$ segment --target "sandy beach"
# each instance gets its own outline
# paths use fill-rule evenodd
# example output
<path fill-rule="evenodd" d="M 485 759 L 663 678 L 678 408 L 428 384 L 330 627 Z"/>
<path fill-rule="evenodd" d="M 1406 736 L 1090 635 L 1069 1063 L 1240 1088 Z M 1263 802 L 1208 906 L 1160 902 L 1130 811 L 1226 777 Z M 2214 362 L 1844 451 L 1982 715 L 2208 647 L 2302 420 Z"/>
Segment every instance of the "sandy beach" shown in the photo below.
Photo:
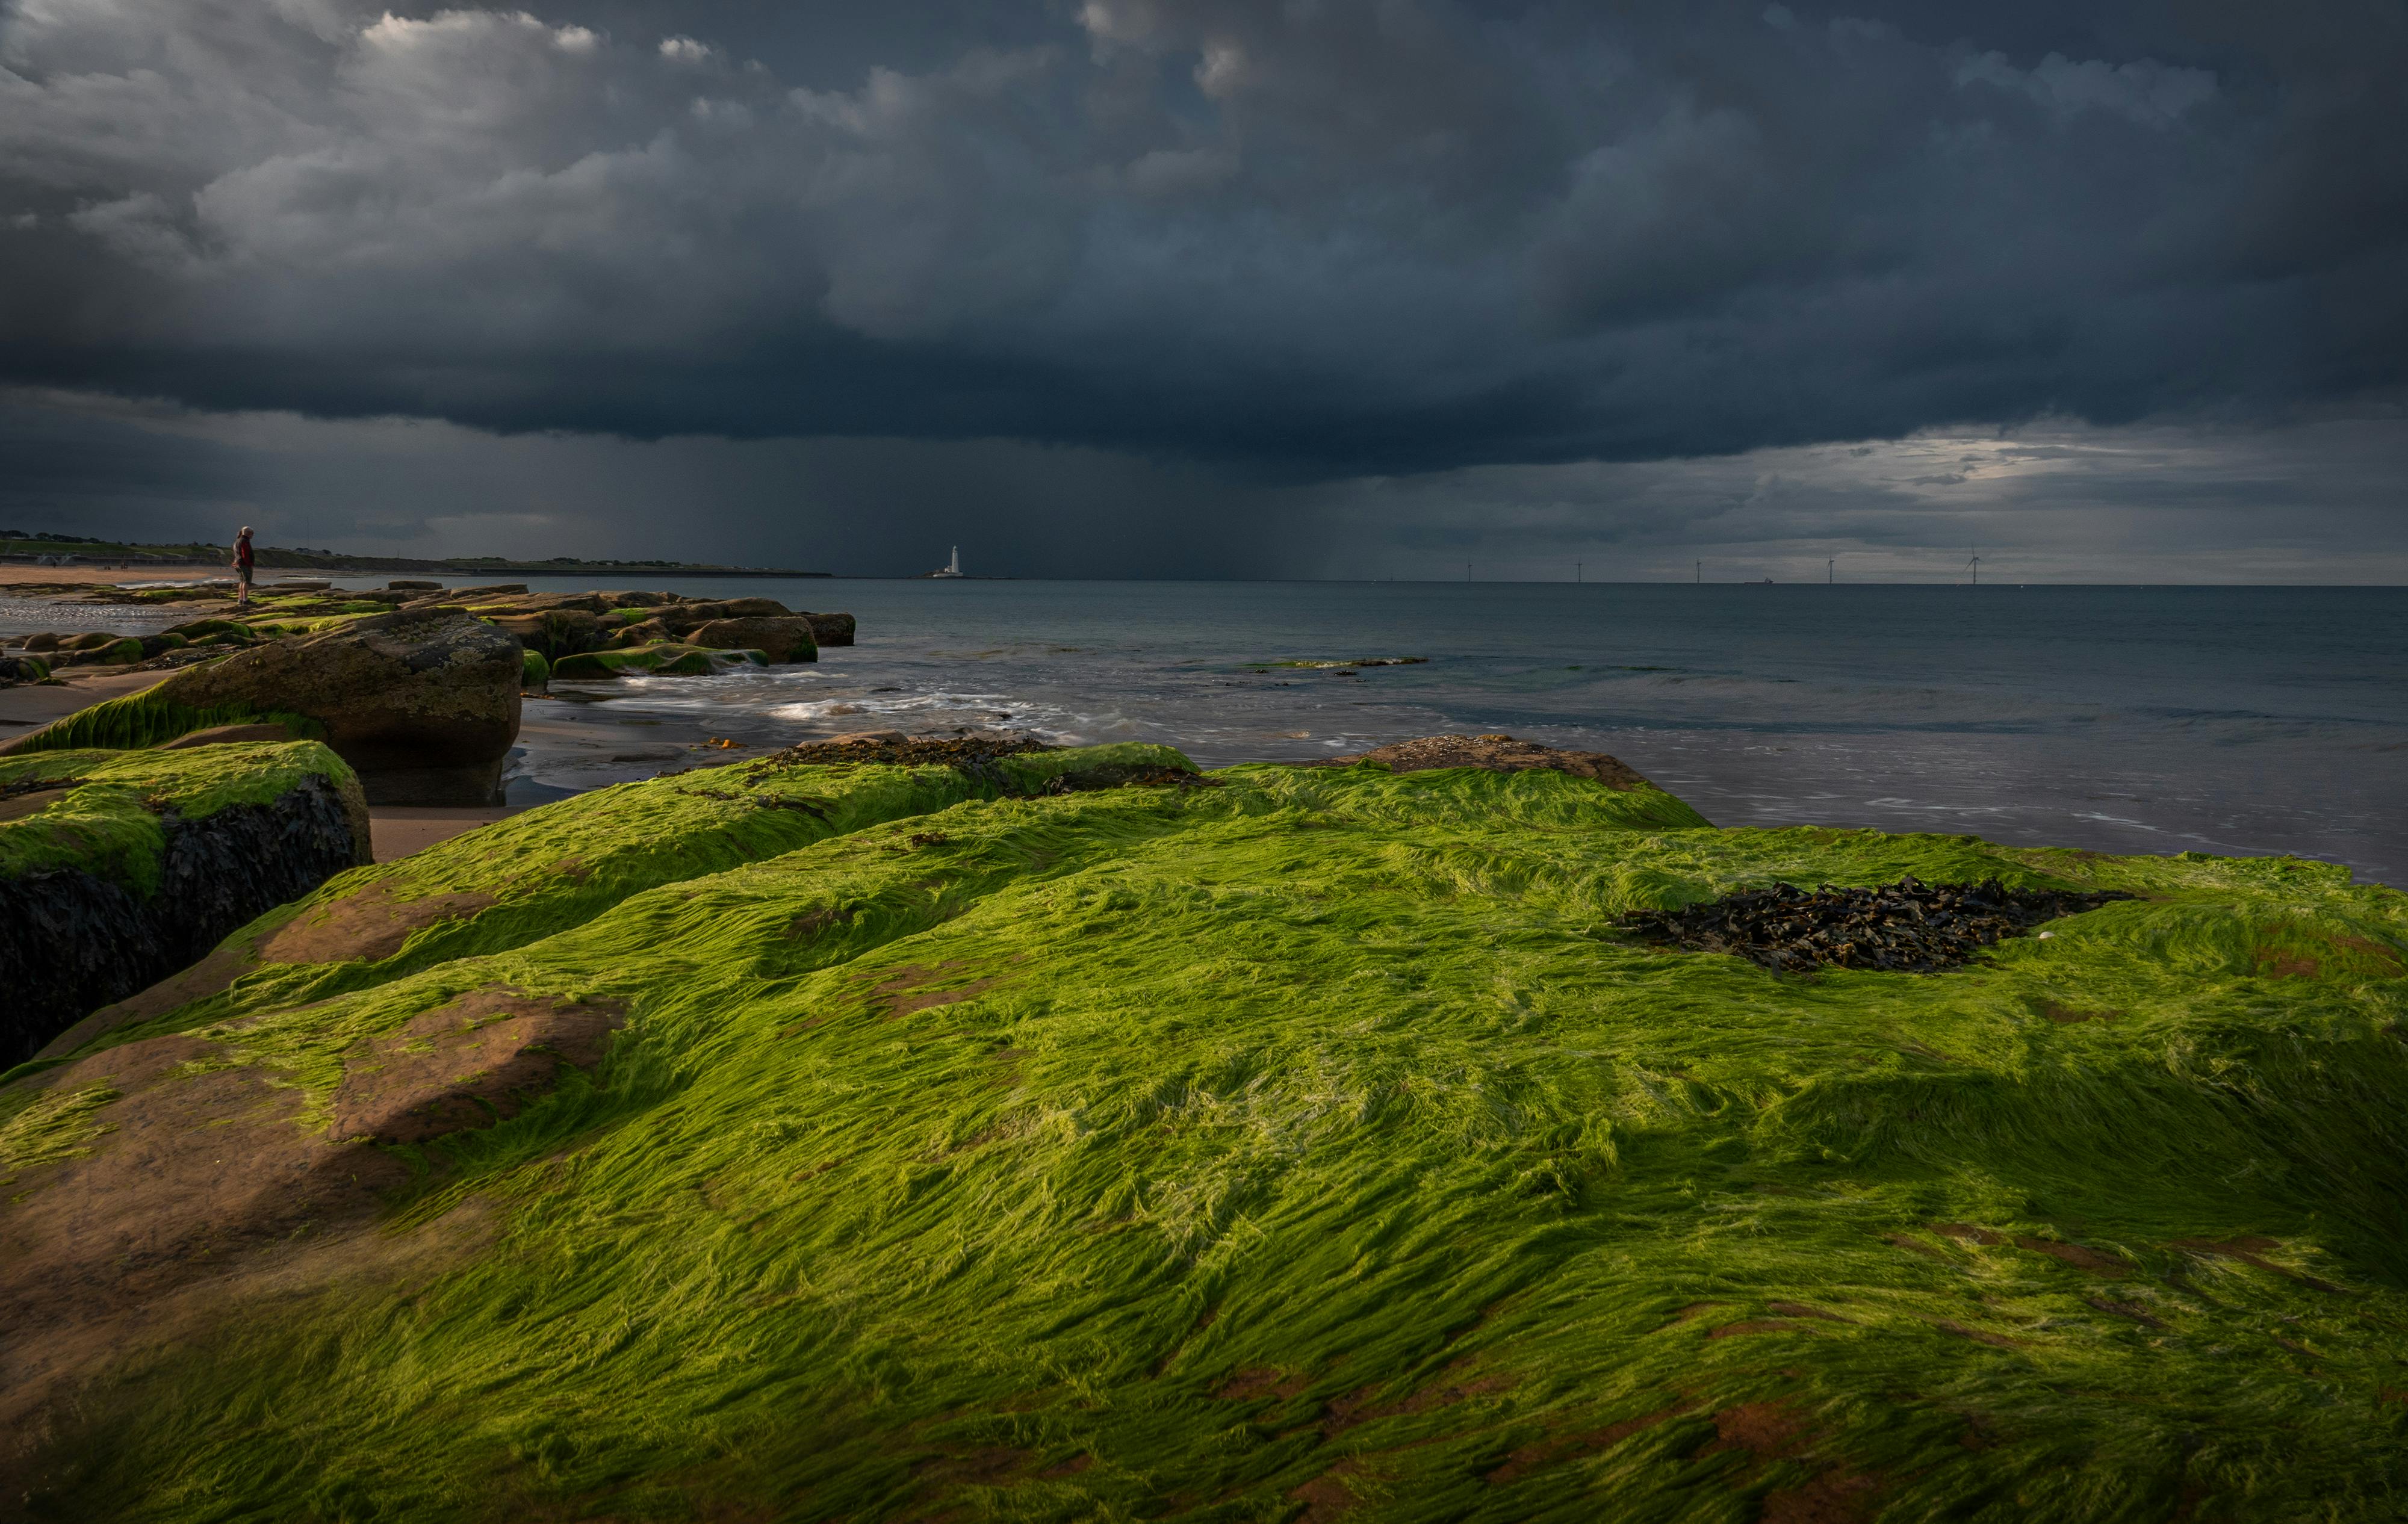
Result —
<path fill-rule="evenodd" d="M 232 577 L 230 567 L 221 564 L 150 564 L 121 567 L 99 563 L 76 563 L 55 567 L 18 563 L 0 563 L 0 584 L 88 585 L 164 582 L 185 582 L 218 576 Z M 301 577 L 308 574 L 296 572 L 277 575 Z M 262 583 L 274 578 L 269 575 L 262 575 Z"/>

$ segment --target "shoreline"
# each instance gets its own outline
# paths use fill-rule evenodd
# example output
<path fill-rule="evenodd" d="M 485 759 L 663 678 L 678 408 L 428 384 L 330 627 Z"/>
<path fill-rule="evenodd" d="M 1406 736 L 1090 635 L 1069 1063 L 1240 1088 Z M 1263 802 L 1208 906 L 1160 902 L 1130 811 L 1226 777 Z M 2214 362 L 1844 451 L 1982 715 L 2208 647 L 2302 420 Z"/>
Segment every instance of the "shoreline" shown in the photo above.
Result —
<path fill-rule="evenodd" d="M 330 563 L 260 560 L 256 568 L 263 582 L 289 577 L 360 577 L 421 576 L 471 578 L 497 576 L 597 577 L 732 577 L 833 579 L 837 574 L 809 570 L 684 564 L 634 566 L 595 563 L 499 563 L 459 564 L 395 559 L 365 558 Z M 104 573 L 97 580 L 182 580 L 208 575 L 232 577 L 227 563 L 86 560 L 46 565 L 36 562 L 0 559 L 0 582 L 18 580 L 88 582 Z"/>
<path fill-rule="evenodd" d="M 1736 626 L 1683 589 L 1637 591 L 1570 620 L 1570 598 L 1460 597 L 1463 589 L 991 586 L 994 596 L 967 599 L 903 582 L 845 582 L 869 639 L 811 665 L 748 679 L 638 680 L 530 704 L 519 776 L 576 791 L 645 776 L 672 762 L 613 765 L 630 743 L 733 737 L 761 748 L 840 730 L 1019 726 L 1068 745 L 1124 739 L 1175 743 L 1207 767 L 1329 754 L 1436 731 L 1496 732 L 1612 753 L 1677 786 L 1717 823 L 1972 833 L 1990 840 L 2125 853 L 2292 856 L 2346 864 L 2366 883 L 2401 884 L 2408 835 L 2384 810 L 2383 759 L 2408 736 L 2363 695 L 2387 664 L 2323 638 L 2290 637 L 2327 600 L 2266 591 L 2215 594 L 2220 612 L 2166 642 L 2160 597 L 2034 590 L 2048 618 L 1966 623 L 1947 590 L 1884 589 L 1841 625 L 1760 605 Z M 1354 674 L 1256 670 L 1262 660 L 1431 653 L 1434 663 Z M 810 607 L 836 583 L 709 583 L 670 584 L 681 596 L 767 595 Z M 122 611 L 64 592 L 56 629 L 93 630 Z M 0 613 L 15 630 L 42 628 L 44 600 L 30 587 Z M 1937 640 L 1914 660 L 1865 663 L 1866 646 Z M 2347 602 L 2397 626 L 2401 606 L 2379 592 Z M 2282 675 L 2302 664 L 2344 677 L 2303 691 Z M 538 712 L 573 725 L 555 746 L 531 727 Z M 591 586 L 579 578 L 543 578 L 541 591 Z M 514 787 L 513 800 L 559 795 Z"/>

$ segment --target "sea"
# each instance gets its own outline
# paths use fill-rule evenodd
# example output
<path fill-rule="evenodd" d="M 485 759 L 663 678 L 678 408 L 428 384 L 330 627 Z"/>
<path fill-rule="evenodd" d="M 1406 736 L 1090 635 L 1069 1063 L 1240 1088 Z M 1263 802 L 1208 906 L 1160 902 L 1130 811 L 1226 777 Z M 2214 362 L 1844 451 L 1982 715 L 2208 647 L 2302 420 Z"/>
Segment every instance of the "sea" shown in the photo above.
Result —
<path fill-rule="evenodd" d="M 856 730 L 1017 729 L 1064 745 L 1143 740 L 1175 746 L 1204 765 L 1333 757 L 1429 733 L 1500 734 L 1615 755 L 1724 826 L 1808 824 L 1946 833 L 2124 853 L 2288 854 L 2346 865 L 2360 880 L 2408 887 L 2408 590 L 2383 588 L 1145 582 L 703 578 L 663 580 L 631 572 L 625 585 L 702 595 L 773 597 L 795 608 L 854 613 L 859 643 L 823 650 L 818 662 L 719 676 L 561 685 L 511 764 L 511 798 L 522 803 L 652 774 L 695 737 L 737 741 L 746 749 Z M 588 576 L 527 579 L 537 591 L 606 585 Z"/>

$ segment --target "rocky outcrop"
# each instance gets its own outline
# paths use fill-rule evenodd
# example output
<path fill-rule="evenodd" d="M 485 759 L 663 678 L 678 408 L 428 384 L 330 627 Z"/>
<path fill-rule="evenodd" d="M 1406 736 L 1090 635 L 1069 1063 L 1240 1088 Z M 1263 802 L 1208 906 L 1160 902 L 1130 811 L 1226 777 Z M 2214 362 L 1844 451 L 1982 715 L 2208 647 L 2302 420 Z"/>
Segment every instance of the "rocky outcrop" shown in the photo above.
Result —
<path fill-rule="evenodd" d="M 51 754 L 0 771 L 0 1068 L 22 1061 L 94 1008 L 122 999 L 199 960 L 226 935 L 268 909 L 308 893 L 333 875 L 371 860 L 367 819 L 357 783 L 321 747 L 277 747 L 166 758 L 155 752 Z"/>
<path fill-rule="evenodd" d="M 822 647 L 849 647 L 854 644 L 855 617 L 848 613 L 805 613 L 796 616 L 810 621 L 816 644 Z"/>
<path fill-rule="evenodd" d="M 810 620 L 800 617 L 752 616 L 713 620 L 694 628 L 686 638 L 695 645 L 711 648 L 762 650 L 772 663 L 816 662 L 817 647 Z"/>
<path fill-rule="evenodd" d="M 394 805 L 489 805 L 500 802 L 500 774 L 520 722 L 523 658 L 517 638 L 459 611 L 374 615 L 318 634 L 277 640 L 174 675 L 138 698 L 196 710 L 296 714 L 322 727 L 326 743 L 358 773 L 368 803 Z"/>
<path fill-rule="evenodd" d="M 512 634 L 527 648 L 543 653 L 548 660 L 555 660 L 601 645 L 605 632 L 602 618 L 592 610 L 571 607 L 555 607 L 534 612 L 484 616 L 494 627 Z"/>
<path fill-rule="evenodd" d="M 624 627 L 611 636 L 609 644 L 617 648 L 628 648 L 677 642 L 679 636 L 662 621 L 654 617 Z"/>
<path fill-rule="evenodd" d="M 460 1479 L 493 1478 L 494 1511 L 622 1518 L 659 1497 L 701 1518 L 991 1517 L 1000 1496 L 1061 1516 L 1164 1516 L 1208 1497 L 1225 1517 L 1817 1520 L 1956 1517 L 1947 1499 L 2050 1498 L 2024 1515 L 2100 1524 L 2199 1495 L 2203 1517 L 2372 1521 L 2400 1515 L 2402 1139 L 2408 1054 L 2391 1024 L 2408 899 L 2301 860 L 2102 857 L 1934 833 L 1706 828 L 1679 800 L 1499 739 L 1438 738 L 1378 767 L 1235 766 L 1199 788 L 1176 762 L 885 736 L 812 747 L 590 792 L 349 876 L 242 931 L 114 1026 L 61 1037 L 50 1066 L 0 1087 L 0 1476 L 50 1519 L 149 1519 L 218 1517 L 476 1518 Z M 1784 973 L 1637 937 L 1619 916 L 1777 886 L 1896 884 L 1897 880 L 2173 898 L 2106 904 L 1962 973 Z"/>
<path fill-rule="evenodd" d="M 768 658 L 758 649 L 714 649 L 690 645 L 671 643 L 569 655 L 552 666 L 549 676 L 565 680 L 592 680 L 647 676 L 705 676 L 768 663 Z"/>
<path fill-rule="evenodd" d="M 663 606 L 655 616 L 675 632 L 683 634 L 712 620 L 732 619 L 792 617 L 795 612 L 774 599 L 752 597 L 724 600 L 682 602 Z"/>

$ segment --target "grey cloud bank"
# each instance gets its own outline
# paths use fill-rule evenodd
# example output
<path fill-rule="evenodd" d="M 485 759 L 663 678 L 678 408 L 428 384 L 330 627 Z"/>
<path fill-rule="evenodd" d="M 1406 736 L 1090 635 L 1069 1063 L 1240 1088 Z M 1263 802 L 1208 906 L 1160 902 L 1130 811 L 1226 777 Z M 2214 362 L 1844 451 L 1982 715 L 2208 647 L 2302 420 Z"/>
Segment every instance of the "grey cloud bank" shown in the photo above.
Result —
<path fill-rule="evenodd" d="M 249 502 L 322 527 L 279 537 L 490 544 L 521 533 L 595 553 L 672 554 L 710 534 L 788 561 L 846 530 L 853 571 L 918 569 L 929 544 L 983 525 L 1023 571 L 1424 576 L 1464 555 L 1526 576 L 1593 549 L 1641 576 L 1715 547 L 1781 576 L 1834 552 L 1903 577 L 1955 541 L 2028 546 L 2035 575 L 2397 578 L 2408 550 L 2397 485 L 2408 337 L 2408 21 L 2396 7 L 2343 0 L 2300 19 L 2252 7 L 1494 7 L 1407 0 L 823 9 L 608 3 L 517 11 L 112 0 L 15 0 L 0 9 L 0 363 L 7 513 L 123 521 Z M 440 420 L 394 463 L 395 417 Z"/>

